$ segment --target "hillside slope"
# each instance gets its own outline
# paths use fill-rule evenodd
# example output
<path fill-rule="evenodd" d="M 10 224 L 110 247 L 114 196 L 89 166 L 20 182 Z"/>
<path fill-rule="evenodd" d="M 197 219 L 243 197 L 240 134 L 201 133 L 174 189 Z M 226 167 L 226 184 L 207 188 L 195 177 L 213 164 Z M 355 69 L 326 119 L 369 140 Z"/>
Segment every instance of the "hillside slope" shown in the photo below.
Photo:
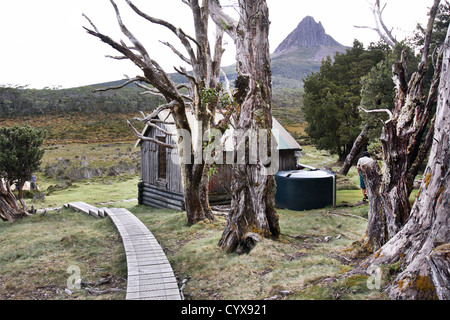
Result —
<path fill-rule="evenodd" d="M 344 53 L 349 48 L 339 43 L 327 34 L 321 22 L 316 22 L 312 16 L 306 16 L 298 25 L 280 44 L 271 55 L 272 61 L 272 78 L 274 93 L 275 94 L 287 88 L 293 88 L 297 89 L 303 87 L 303 81 L 301 80 L 312 72 L 316 72 L 320 69 L 321 61 L 329 56 L 333 58 L 336 52 L 340 52 Z M 236 69 L 234 64 L 223 68 L 231 83 L 236 77 Z"/>

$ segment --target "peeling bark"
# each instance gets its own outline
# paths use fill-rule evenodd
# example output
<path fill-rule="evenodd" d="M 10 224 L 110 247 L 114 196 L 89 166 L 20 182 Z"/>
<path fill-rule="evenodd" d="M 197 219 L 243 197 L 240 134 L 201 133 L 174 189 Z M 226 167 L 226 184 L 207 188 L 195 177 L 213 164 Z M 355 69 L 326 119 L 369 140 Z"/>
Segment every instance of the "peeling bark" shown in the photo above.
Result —
<path fill-rule="evenodd" d="M 448 244 L 437 247 L 433 252 L 432 252 L 427 260 L 430 267 L 431 279 L 434 285 L 437 295 L 440 300 L 450 300 L 450 245 Z"/>
<path fill-rule="evenodd" d="M 5 221 L 13 222 L 27 216 L 26 210 L 20 207 L 16 198 L 12 192 L 9 182 L 5 181 L 5 184 L 0 178 L 0 218 Z"/>
<path fill-rule="evenodd" d="M 266 129 L 271 133 L 272 123 L 271 101 L 272 95 L 269 45 L 268 41 L 269 25 L 269 14 L 267 5 L 265 0 L 249 1 L 239 1 L 240 22 L 235 21 L 223 12 L 218 0 L 210 0 L 211 10 L 211 16 L 218 26 L 222 26 L 235 42 L 238 77 L 236 81 L 236 90 L 234 97 L 238 105 L 236 114 L 237 118 L 236 129 L 240 129 L 244 134 L 251 130 Z M 275 179 L 273 175 L 267 175 L 265 166 L 259 158 L 256 164 L 249 164 L 248 146 L 246 152 L 247 163 L 234 165 L 232 187 L 232 208 L 228 218 L 227 225 L 218 244 L 225 252 L 232 252 L 236 251 L 247 252 L 251 250 L 255 244 L 265 237 L 277 237 L 280 233 L 278 218 L 274 205 L 275 191 Z M 266 139 L 270 147 L 272 138 L 270 133 Z"/>
<path fill-rule="evenodd" d="M 390 240 L 405 224 L 409 218 L 411 209 L 409 199 L 415 176 L 430 146 L 433 129 L 427 133 L 428 126 L 434 124 L 431 118 L 432 110 L 436 100 L 437 89 L 441 75 L 442 56 L 436 60 L 433 80 L 426 99 L 423 93 L 423 83 L 427 68 L 432 31 L 440 0 L 435 0 L 430 12 L 424 46 L 422 52 L 422 58 L 416 71 L 408 80 L 408 67 L 404 51 L 401 60 L 394 65 L 393 72 L 396 89 L 395 107 L 388 120 L 384 124 L 380 140 L 382 144 L 383 164 L 381 171 L 374 167 L 366 168 L 373 171 L 366 173 L 368 179 L 377 176 L 377 183 L 369 183 L 368 190 L 372 195 L 369 208 L 369 216 L 379 216 L 378 220 L 373 222 L 387 224 L 384 228 L 372 226 L 369 220 L 367 235 L 370 229 L 388 230 L 387 237 L 383 234 L 379 235 L 378 241 L 364 242 L 369 252 L 376 251 L 382 243 L 381 239 Z M 378 112 L 386 110 L 373 110 L 370 112 Z M 425 136 L 425 143 L 421 143 Z"/>
<path fill-rule="evenodd" d="M 370 266 L 379 266 L 386 264 L 401 263 L 401 271 L 391 283 L 384 290 L 391 299 L 448 299 L 448 291 L 450 280 L 448 247 L 450 243 L 450 212 L 449 208 L 450 188 L 450 92 L 450 27 L 445 42 L 441 77 L 437 102 L 436 121 L 432 147 L 418 196 L 411 211 L 411 216 L 403 228 L 382 247 L 360 265 L 359 272 L 363 271 Z"/>

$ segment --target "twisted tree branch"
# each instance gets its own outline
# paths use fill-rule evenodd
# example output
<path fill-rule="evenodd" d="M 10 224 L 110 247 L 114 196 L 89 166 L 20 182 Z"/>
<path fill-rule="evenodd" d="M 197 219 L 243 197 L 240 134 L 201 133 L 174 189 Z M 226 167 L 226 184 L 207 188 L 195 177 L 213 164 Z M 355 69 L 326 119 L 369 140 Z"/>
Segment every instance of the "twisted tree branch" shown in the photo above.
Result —
<path fill-rule="evenodd" d="M 385 24 L 382 17 L 382 13 L 387 5 L 386 3 L 381 9 L 380 0 L 376 0 L 375 4 L 371 5 L 370 8 L 374 17 L 375 27 L 363 26 L 354 26 L 355 28 L 359 28 L 370 29 L 376 31 L 382 40 L 385 41 L 392 49 L 397 44 L 397 40 L 392 34 L 391 30 L 388 29 Z M 380 27 L 381 24 L 381 29 Z"/>
<path fill-rule="evenodd" d="M 166 21 L 152 17 L 143 12 L 133 4 L 130 0 L 126 0 L 127 4 L 139 15 L 145 19 L 155 24 L 161 25 L 167 28 L 173 32 L 180 40 L 189 54 L 191 62 L 195 65 L 196 57 L 194 51 L 189 41 L 189 40 L 193 42 L 197 45 L 199 44 L 195 39 L 188 35 L 181 29 L 176 27 L 170 23 Z"/>
<path fill-rule="evenodd" d="M 140 81 L 142 80 L 138 78 L 134 78 L 127 81 L 120 85 L 116 86 L 109 87 L 96 89 L 91 92 L 102 92 L 111 90 L 115 90 L 120 89 L 128 85 L 129 84 L 137 82 L 135 81 Z"/>
<path fill-rule="evenodd" d="M 393 113 L 388 109 L 379 109 L 367 110 L 364 108 L 360 106 L 359 105 L 358 109 L 364 112 L 369 113 L 377 113 L 384 112 L 388 113 L 389 117 L 389 120 L 385 121 L 387 122 L 392 120 L 393 118 Z"/>
<path fill-rule="evenodd" d="M 143 141 L 148 141 L 164 147 L 171 149 L 175 149 L 176 147 L 176 145 L 167 144 L 155 139 L 148 137 L 145 136 L 141 133 L 133 126 L 129 120 L 127 120 L 127 124 L 133 131 L 138 138 L 139 139 Z"/>

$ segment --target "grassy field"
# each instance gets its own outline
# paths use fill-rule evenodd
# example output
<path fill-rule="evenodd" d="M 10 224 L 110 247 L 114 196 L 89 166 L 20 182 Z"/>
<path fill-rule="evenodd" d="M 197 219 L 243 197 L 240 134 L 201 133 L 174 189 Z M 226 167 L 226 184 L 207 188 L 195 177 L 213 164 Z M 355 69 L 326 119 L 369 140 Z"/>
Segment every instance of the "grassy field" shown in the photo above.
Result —
<path fill-rule="evenodd" d="M 0 245 L 2 249 L 0 255 L 0 299 L 28 300 L 43 299 L 103 299 L 124 298 L 121 294 L 99 296 L 73 295 L 65 291 L 70 274 L 68 271 L 71 266 L 79 267 L 84 282 L 96 282 L 100 279 L 109 278 L 108 285 L 120 288 L 126 288 L 126 259 L 120 237 L 109 219 L 94 220 L 87 216 L 67 209 L 60 212 L 52 211 L 45 215 L 36 215 L 14 223 L 0 223 Z"/>
<path fill-rule="evenodd" d="M 221 216 L 215 223 L 204 223 L 191 227 L 186 226 L 184 213 L 156 210 L 150 213 L 148 208 L 134 206 L 129 208 L 146 224 L 162 244 L 179 280 L 188 279 L 184 293 L 187 299 L 203 300 L 232 299 L 258 300 L 277 297 L 277 299 L 382 299 L 380 292 L 368 290 L 366 285 L 367 277 L 356 277 L 342 281 L 336 279 L 343 273 L 349 270 L 353 261 L 345 251 L 354 241 L 359 240 L 365 229 L 365 220 L 340 215 L 335 209 L 316 210 L 309 212 L 297 212 L 285 210 L 278 210 L 282 234 L 279 239 L 266 239 L 247 255 L 225 254 L 217 247 L 226 220 Z M 347 213 L 359 214 L 354 210 Z"/>
<path fill-rule="evenodd" d="M 41 171 L 36 173 L 39 190 L 45 194 L 45 198 L 36 200 L 29 199 L 28 202 L 38 209 L 61 207 L 66 203 L 81 200 L 93 204 L 133 199 L 137 199 L 137 186 L 139 179 L 140 149 L 134 147 L 134 143 L 105 143 L 101 144 L 93 143 L 46 146 Z M 355 168 L 352 168 L 346 177 L 338 177 L 337 204 L 344 202 L 356 202 L 362 196 L 359 187 L 359 177 Z M 327 168 L 338 172 L 339 168 L 336 164 L 337 158 L 324 151 L 319 151 L 311 146 L 303 146 L 302 156 L 299 162 L 318 168 Z M 78 175 L 81 169 L 96 169 L 101 167 L 103 174 L 86 179 Z M 112 170 L 121 164 L 128 164 L 127 170 L 117 173 Z M 51 172 L 54 176 L 49 177 L 47 172 Z M 58 175 L 56 171 L 63 172 Z"/>
<path fill-rule="evenodd" d="M 366 285 L 368 277 L 358 276 L 343 280 L 337 279 L 341 274 L 351 269 L 352 264 L 356 262 L 347 251 L 353 242 L 360 239 L 365 230 L 366 221 L 342 214 L 362 215 L 367 212 L 367 206 L 343 210 L 334 208 L 301 212 L 278 210 L 282 235 L 277 239 L 265 239 L 248 255 L 224 254 L 217 245 L 226 222 L 220 215 L 214 223 L 201 223 L 191 227 L 187 226 L 185 213 L 139 206 L 136 202 L 122 202 L 108 205 L 126 208 L 132 212 L 150 229 L 162 246 L 173 268 L 179 282 L 188 281 L 183 293 L 187 299 L 203 300 L 228 299 L 264 299 L 276 296 L 281 299 L 383 299 L 381 292 L 369 290 Z M 75 290 L 70 294 L 65 291 L 69 277 L 68 268 L 72 266 L 80 267 L 82 280 L 87 283 L 95 283 L 106 278 L 110 281 L 99 287 L 87 286 L 97 290 L 126 287 L 126 264 L 121 240 L 110 219 L 99 219 L 67 209 L 52 211 L 43 216 L 38 214 L 15 223 L 0 223 L 1 244 L 0 263 L 0 299 L 124 299 L 124 292 L 98 296 L 89 294 L 84 290 Z"/>
<path fill-rule="evenodd" d="M 43 171 L 36 173 L 39 189 L 46 195 L 44 200 L 30 200 L 36 209 L 60 207 L 64 204 L 82 199 L 86 202 L 92 204 L 137 198 L 137 186 L 139 179 L 140 149 L 134 147 L 134 143 L 109 143 L 105 144 L 75 144 L 52 146 L 47 146 L 42 165 Z M 84 178 L 83 174 L 92 175 L 89 179 Z M 47 172 L 53 172 L 52 177 L 48 176 Z M 98 170 L 99 175 L 95 175 Z"/>
<path fill-rule="evenodd" d="M 217 245 L 226 222 L 225 217 L 219 215 L 214 223 L 201 223 L 191 227 L 187 226 L 185 213 L 139 206 L 136 200 L 121 202 L 137 198 L 137 185 L 140 175 L 125 172 L 113 175 L 104 174 L 87 179 L 49 178 L 44 171 L 38 173 L 38 185 L 45 195 L 44 199 L 26 201 L 38 209 L 59 207 L 71 201 L 83 201 L 95 205 L 111 202 L 107 206 L 127 208 L 142 220 L 159 241 L 172 265 L 179 282 L 187 281 L 184 293 L 186 299 L 202 300 L 229 299 L 384 299 L 382 293 L 367 289 L 367 276 L 358 276 L 343 280 L 338 279 L 341 274 L 350 270 L 355 261 L 348 251 L 353 242 L 361 239 L 366 227 L 366 220 L 355 217 L 367 217 L 368 205 L 351 208 L 330 207 L 323 209 L 300 212 L 285 210 L 278 210 L 282 235 L 277 239 L 265 239 L 248 255 L 226 254 L 221 252 Z M 120 237 L 110 219 L 99 219 L 66 209 L 49 211 L 44 215 L 38 214 L 14 223 L 0 222 L 0 299 L 124 299 L 126 293 L 120 292 L 97 295 L 86 292 L 85 287 L 99 291 L 111 288 L 126 289 L 126 260 Z M 109 168 L 127 160 L 139 161 L 132 142 L 111 144 L 76 144 L 47 146 L 42 168 L 52 168 L 61 162 L 68 163 L 70 168 L 86 166 Z M 337 202 L 358 202 L 361 197 L 356 173 L 353 168 L 347 177 L 337 181 L 344 187 L 337 191 Z M 305 145 L 301 162 L 318 168 L 325 167 L 336 169 L 336 157 Z M 71 266 L 79 267 L 83 283 L 82 289 L 67 291 L 67 281 L 71 275 L 68 271 Z"/>

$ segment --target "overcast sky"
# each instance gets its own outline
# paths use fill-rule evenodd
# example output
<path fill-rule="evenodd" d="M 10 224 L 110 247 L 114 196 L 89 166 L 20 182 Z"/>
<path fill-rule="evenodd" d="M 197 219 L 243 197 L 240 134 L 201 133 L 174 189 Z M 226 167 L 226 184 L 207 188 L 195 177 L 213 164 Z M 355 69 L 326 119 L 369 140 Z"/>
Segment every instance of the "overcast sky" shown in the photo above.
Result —
<path fill-rule="evenodd" d="M 126 75 L 132 77 L 140 74 L 140 70 L 128 61 L 119 61 L 106 58 L 105 55 L 118 55 L 110 47 L 86 33 L 82 26 L 90 26 L 82 16 L 84 12 L 95 24 L 99 31 L 117 40 L 127 38 L 120 34 L 114 12 L 109 0 L 0 0 L 0 85 L 28 85 L 32 88 L 60 86 L 66 88 L 122 79 Z M 343 45 L 351 46 L 355 38 L 361 41 L 366 45 L 379 39 L 374 31 L 366 29 L 356 29 L 354 25 L 374 26 L 373 17 L 367 0 L 268 0 L 271 25 L 269 40 L 272 52 L 307 14 L 322 23 L 327 33 Z M 146 46 L 152 58 L 160 63 L 167 72 L 173 72 L 173 66 L 182 65 L 179 59 L 169 49 L 157 41 L 161 40 L 177 44 L 177 39 L 162 27 L 152 25 L 135 14 L 120 0 L 116 0 L 122 12 L 124 22 Z M 411 34 L 418 22 L 426 25 L 428 9 L 432 4 L 433 0 L 382 0 L 382 4 L 388 2 L 384 15 L 385 22 L 399 39 Z M 190 9 L 179 0 L 134 0 L 135 4 L 150 15 L 167 20 L 188 32 L 192 31 Z M 229 39 L 223 65 L 234 64 L 233 43 Z"/>

